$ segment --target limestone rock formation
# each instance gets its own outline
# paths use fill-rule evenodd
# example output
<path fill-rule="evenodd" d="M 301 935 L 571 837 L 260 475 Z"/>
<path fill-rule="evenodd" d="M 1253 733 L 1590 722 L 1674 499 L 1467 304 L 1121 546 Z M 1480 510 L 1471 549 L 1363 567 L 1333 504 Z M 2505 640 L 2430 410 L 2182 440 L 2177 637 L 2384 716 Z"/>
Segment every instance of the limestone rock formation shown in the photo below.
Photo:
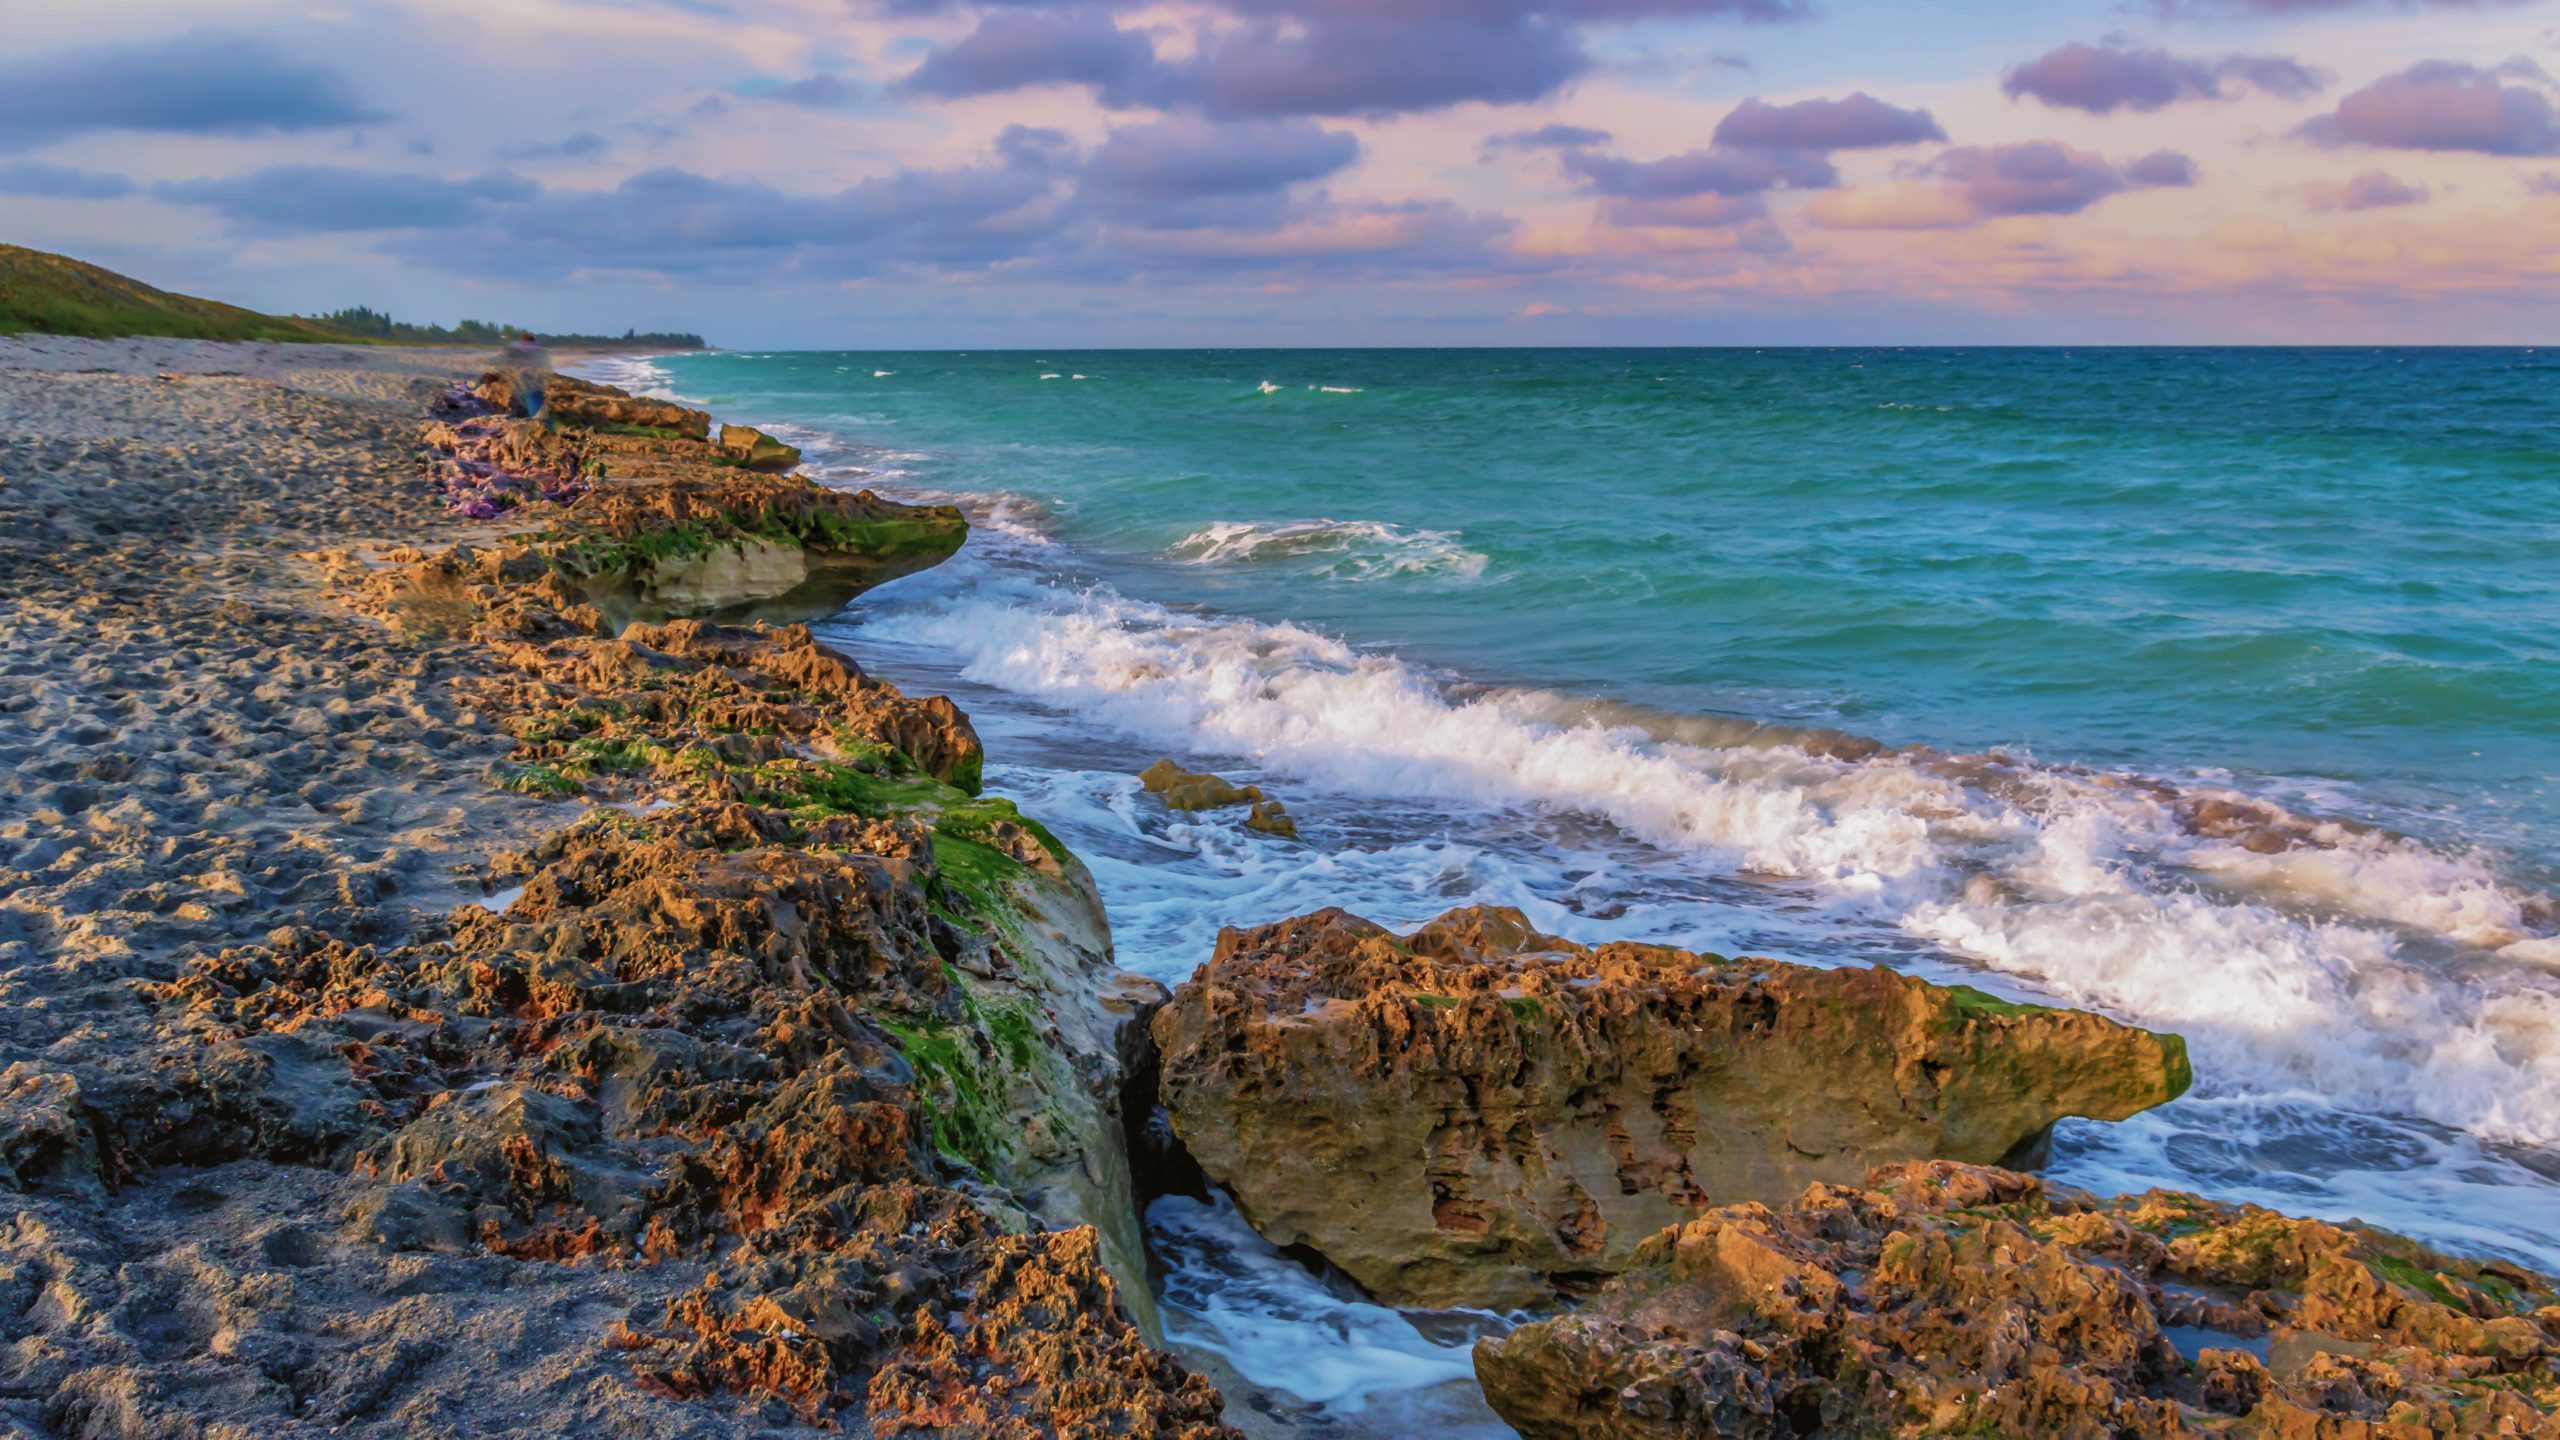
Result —
<path fill-rule="evenodd" d="M 447 410 L 489 406 L 493 413 L 430 422 L 424 433 L 439 483 L 468 518 L 537 518 L 549 527 L 528 537 L 585 603 L 615 626 L 672 618 L 807 619 L 829 613 L 864 590 L 947 559 L 966 540 L 967 521 L 953 505 L 917 506 L 826 488 L 797 476 L 754 473 L 796 465 L 799 453 L 745 426 L 724 427 L 720 445 L 707 441 L 707 415 L 559 376 L 544 377 L 537 397 L 534 376 L 491 374 L 472 395 L 453 397 Z M 540 419 L 507 418 L 532 408 Z"/>
<path fill-rule="evenodd" d="M 530 792 L 649 797 L 635 810 L 600 809 L 507 864 L 521 880 L 502 910 L 463 907 L 439 941 L 386 954 L 303 931 L 194 966 L 154 994 L 213 1056 L 292 1043 L 303 1073 L 344 1072 L 273 1116 L 254 1078 L 235 1096 L 210 1076 L 196 1106 L 236 1138 L 149 1136 L 154 1153 L 254 1144 L 262 1153 L 344 1159 L 362 1182 L 344 1210 L 350 1232 L 383 1249 L 486 1253 L 552 1264 L 686 1265 L 703 1277 L 648 1323 L 618 1321 L 608 1337 L 648 1394 L 771 1396 L 807 1421 L 864 1414 L 879 1433 L 954 1425 L 976 1433 L 1218 1438 L 1216 1391 L 1147 1343 L 1151 1320 L 1120 1111 L 1133 979 L 1114 969 L 1092 881 L 1063 846 L 1006 802 L 973 796 L 978 742 L 947 699 L 908 700 L 799 628 L 736 630 L 687 620 L 608 636 L 547 609 L 549 571 L 496 557 L 453 567 L 486 582 L 473 631 L 508 667 L 479 697 L 520 739 L 507 783 Z M 46 1087 L 31 1077 L 25 1154 L 58 1168 L 64 1145 L 43 1121 Z"/>
<path fill-rule="evenodd" d="M 586 600 L 616 623 L 667 618 L 809 618 L 830 613 L 862 591 L 948 559 L 965 540 L 968 524 L 954 505 L 908 506 L 865 491 L 849 493 L 819 487 L 803 479 L 716 469 L 651 477 L 627 476 L 608 460 L 595 468 L 595 490 L 571 506 L 549 550 L 555 567 L 579 586 Z"/>
<path fill-rule="evenodd" d="M 671 432 L 676 436 L 698 441 L 709 439 L 711 418 L 705 412 L 666 401 L 633 396 L 617 388 L 553 374 L 539 379 L 539 406 L 528 408 L 525 382 L 518 380 L 512 406 L 516 411 L 559 424 L 591 428 L 615 426 Z"/>
<path fill-rule="evenodd" d="M 414 391 L 359 409 L 246 378 L 219 475 L 155 436 L 120 448 L 148 462 L 33 470 L 38 485 L 112 479 L 136 501 L 112 550 L 68 535 L 26 551 L 13 615 L 59 606 L 66 752 L 0 827 L 0 1040 L 0 1434 L 85 1437 L 322 1435 L 985 1436 L 1016 1440 L 1230 1440 L 1214 1388 L 1153 1345 L 1120 1115 L 1152 987 L 1114 969 L 1089 875 L 1033 818 L 978 790 L 979 740 L 948 700 L 902 694 L 801 629 L 609 622 L 553 561 L 566 536 L 343 552 L 330 543 L 451 524 L 418 481 Z M 513 420 L 481 433 L 512 462 L 662 441 Z M 518 499 L 563 531 L 581 503 Z M 177 410 L 160 434 L 193 436 L 204 410 Z M 499 421 L 470 396 L 443 423 Z M 240 525 L 242 512 L 293 516 L 287 531 Z M 757 487 L 777 480 L 686 461 Z"/>
<path fill-rule="evenodd" d="M 1269 1239 L 1311 1246 L 1383 1299 L 1406 1304 L 1532 1306 L 1626 1266 L 1646 1236 L 1718 1203 L 1786 1200 L 1810 1181 L 1852 1182 L 1879 1162 L 1931 1156 L 1990 1163 L 2031 1147 L 2063 1116 L 2117 1119 L 2178 1096 L 2191 1080 L 2182 1042 L 2088 1014 L 2012 1004 L 1882 970 L 1830 970 L 1622 943 L 1590 948 L 1535 932 L 1516 910 L 1453 910 L 1405 939 L 1338 909 L 1220 936 L 1213 956 L 1154 1019 L 1165 1111 L 1197 1162 Z"/>
<path fill-rule="evenodd" d="M 1281 802 L 1267 799 L 1253 802 L 1244 823 L 1245 827 L 1259 832 L 1291 839 L 1299 838 L 1295 822 Z"/>
<path fill-rule="evenodd" d="M 723 455 L 754 470 L 784 472 L 791 470 L 801 462 L 802 453 L 799 448 L 775 439 L 756 428 L 738 425 L 722 425 L 719 432 L 718 445 Z"/>
<path fill-rule="evenodd" d="M 1198 811 L 1256 804 L 1265 798 L 1256 786 L 1239 787 L 1214 774 L 1189 771 L 1168 758 L 1159 760 L 1139 774 L 1143 791 L 1157 795 L 1171 810 Z"/>
<path fill-rule="evenodd" d="M 2106 1201 L 2047 1190 L 2035 1177 L 1942 1161 L 1881 1167 L 1860 1186 L 1815 1184 L 1784 1210 L 1749 1204 L 1721 1208 L 1646 1239 L 1628 1271 L 1575 1312 L 1478 1342 L 1475 1362 L 1489 1402 L 1527 1440 L 1688 1440 L 1692 1437 L 2145 1437 L 2283 1437 L 2287 1440 L 2411 1440 L 2463 1436 L 2560 1437 L 2560 1313 L 2550 1281 L 2508 1266 L 2453 1260 L 2391 1235 L 2161 1192 Z"/>
<path fill-rule="evenodd" d="M 1144 791 L 1158 796 L 1169 809 L 1193 812 L 1245 806 L 1250 808 L 1242 824 L 1248 829 L 1289 839 L 1299 838 L 1295 822 L 1281 802 L 1267 798 L 1257 786 L 1237 786 L 1214 774 L 1187 770 L 1169 758 L 1157 761 L 1139 774 Z"/>

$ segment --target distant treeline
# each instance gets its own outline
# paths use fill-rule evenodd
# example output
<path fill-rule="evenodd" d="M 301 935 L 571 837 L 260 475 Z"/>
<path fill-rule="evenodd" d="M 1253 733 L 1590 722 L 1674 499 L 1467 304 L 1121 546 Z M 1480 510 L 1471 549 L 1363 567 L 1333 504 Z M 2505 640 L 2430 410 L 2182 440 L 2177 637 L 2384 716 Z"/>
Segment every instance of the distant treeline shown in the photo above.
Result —
<path fill-rule="evenodd" d="M 351 337 L 427 344 L 498 345 L 528 332 L 528 328 L 467 318 L 450 327 L 395 321 L 389 315 L 359 306 L 307 318 L 318 324 Z M 570 348 L 620 347 L 674 350 L 707 349 L 704 338 L 695 334 L 628 330 L 620 336 L 533 332 L 548 346 Z"/>

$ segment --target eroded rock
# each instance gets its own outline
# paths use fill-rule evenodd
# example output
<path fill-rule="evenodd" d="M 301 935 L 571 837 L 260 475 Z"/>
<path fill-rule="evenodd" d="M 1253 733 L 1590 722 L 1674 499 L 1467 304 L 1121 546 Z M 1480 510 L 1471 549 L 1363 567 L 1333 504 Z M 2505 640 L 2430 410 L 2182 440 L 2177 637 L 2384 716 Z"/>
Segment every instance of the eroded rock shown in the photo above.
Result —
<path fill-rule="evenodd" d="M 978 790 L 981 748 L 948 699 L 904 696 L 804 629 L 606 617 L 563 551 L 695 524 L 823 535 L 847 515 L 898 521 L 902 508 L 708 462 L 702 443 L 502 419 L 451 395 L 446 409 L 505 464 L 573 459 L 598 488 L 573 503 L 523 499 L 556 528 L 529 539 L 384 553 L 355 599 L 397 626 L 375 642 L 435 671 L 456 788 L 587 799 L 539 839 L 525 799 L 500 805 L 521 828 L 484 858 L 485 901 L 386 923 L 368 870 L 310 859 L 297 923 L 176 952 L 80 1014 L 103 1037 L 75 1069 L 25 1063 L 0 1074 L 1 1294 L 9 1297 L 0 1412 L 63 1435 L 177 1435 L 365 1425 L 400 1434 L 500 1428 L 680 1436 L 841 1433 L 1228 1440 L 1215 1390 L 1155 1347 L 1120 1110 L 1139 1037 L 1088 873 L 1038 822 Z M 312 824 L 416 825 L 414 799 L 367 787 L 305 789 Z M 331 713 L 290 711 L 298 745 L 336 744 Z"/>
<path fill-rule="evenodd" d="M 2048 1190 L 2035 1177 L 1944 1161 L 1881 1167 L 1858 1186 L 1815 1184 L 1787 1208 L 1725 1206 L 1647 1238 L 1627 1271 L 1574 1313 L 1479 1342 L 1475 1362 L 1489 1402 L 1527 1440 L 1651 1440 L 1711 1436 L 2258 1437 L 2341 1440 L 2560 1435 L 2560 1317 L 2549 1282 L 2507 1266 L 2456 1261 L 2394 1236 L 2165 1192 L 2106 1201 Z"/>
<path fill-rule="evenodd" d="M 1144 792 L 1157 795 L 1169 809 L 1188 812 L 1250 807 L 1242 825 L 1255 831 L 1291 839 L 1299 838 L 1295 822 L 1281 802 L 1267 798 L 1257 786 L 1237 786 L 1213 773 L 1188 771 L 1170 759 L 1160 759 L 1139 774 Z"/>
<path fill-rule="evenodd" d="M 1157 761 L 1139 774 L 1144 791 L 1157 795 L 1171 810 L 1198 811 L 1256 804 L 1265 798 L 1257 787 L 1247 786 L 1239 787 L 1214 774 L 1186 770 L 1168 758 Z"/>
<path fill-rule="evenodd" d="M 519 378 L 509 399 L 515 412 L 562 424 L 589 427 L 619 426 L 661 431 L 697 441 L 709 439 L 711 421 L 708 413 L 666 401 L 633 396 L 617 388 L 552 373 L 539 379 L 538 406 L 528 406 L 527 385 Z"/>
<path fill-rule="evenodd" d="M 1992 1163 L 2033 1144 L 2062 1116 L 2118 1119 L 2177 1096 L 2191 1081 L 2183 1043 L 2089 1014 L 2010 1004 L 1881 969 L 1831 970 L 1623 943 L 1591 948 L 1535 932 L 1516 910 L 1455 910 L 1406 938 L 1338 910 L 1220 935 L 1214 955 L 1155 1018 L 1165 1109 L 1193 1156 L 1269 1239 L 1313 1247 L 1383 1299 L 1408 1304 L 1533 1305 L 1626 1266 L 1646 1236 L 1720 1202 L 1785 1200 L 1811 1181 L 1852 1182 L 1877 1163 L 1924 1156 Z"/>
<path fill-rule="evenodd" d="M 538 520 L 549 528 L 523 538 L 561 577 L 573 601 L 593 609 L 610 626 L 681 617 L 805 619 L 829 613 L 862 591 L 946 559 L 965 539 L 968 525 L 955 506 L 907 506 L 864 491 L 846 494 L 795 476 L 755 472 L 791 469 L 799 452 L 748 427 L 728 426 L 714 445 L 704 413 L 562 376 L 491 373 L 454 408 L 487 404 L 490 414 L 429 421 L 423 431 L 434 477 L 460 513 L 474 519 Z"/>
<path fill-rule="evenodd" d="M 722 425 L 717 444 L 724 455 L 754 470 L 787 472 L 801 463 L 802 453 L 799 448 L 775 439 L 756 428 L 738 425 Z"/>

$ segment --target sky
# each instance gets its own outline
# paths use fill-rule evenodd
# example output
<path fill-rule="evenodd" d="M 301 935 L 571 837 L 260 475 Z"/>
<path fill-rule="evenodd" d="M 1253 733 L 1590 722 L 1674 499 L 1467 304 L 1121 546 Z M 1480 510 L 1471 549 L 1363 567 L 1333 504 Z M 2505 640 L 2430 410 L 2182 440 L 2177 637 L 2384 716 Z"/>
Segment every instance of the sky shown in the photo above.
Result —
<path fill-rule="evenodd" d="M 7 0 L 0 7 L 0 239 L 80 256 L 162 286 L 285 313 L 363 304 L 412 320 L 485 318 L 550 330 L 692 329 L 730 347 L 887 349 L 1166 345 L 2560 343 L 2560 0 L 909 0 Z"/>

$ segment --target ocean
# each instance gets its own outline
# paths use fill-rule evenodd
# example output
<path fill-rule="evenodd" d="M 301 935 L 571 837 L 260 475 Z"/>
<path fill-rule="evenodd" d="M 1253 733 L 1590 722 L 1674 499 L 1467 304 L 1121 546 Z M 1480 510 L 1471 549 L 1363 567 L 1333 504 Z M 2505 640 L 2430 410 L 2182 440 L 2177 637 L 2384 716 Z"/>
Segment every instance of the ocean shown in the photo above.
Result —
<path fill-rule="evenodd" d="M 2560 1269 L 2560 502 L 2560 355 L 2527 350 L 1883 349 L 699 353 L 589 369 L 791 438 L 826 482 L 967 505 L 974 535 L 958 560 L 871 593 L 820 629 L 902 686 L 952 693 L 988 739 L 990 784 L 1059 829 L 1101 881 L 1123 965 L 1178 983 L 1207 955 L 1217 929 L 1336 905 L 1401 928 L 1463 903 L 1514 904 L 1551 932 L 1905 969 L 2185 1034 L 2200 1078 L 2192 1096 L 2125 1124 L 2062 1126 L 2051 1175 L 2102 1192 L 2166 1186 L 2386 1226 L 2456 1250 Z M 1268 1251 L 1222 1207 L 1173 1200 L 1152 1213 L 1176 1332 L 1277 1398 L 1337 1424 L 1503 1433 L 1469 1403 L 1466 1339 L 1498 1317 L 1396 1315 Z M 1290 806 L 1302 844 L 1164 811 L 1139 794 L 1134 771 L 1162 755 L 1262 786 Z"/>

